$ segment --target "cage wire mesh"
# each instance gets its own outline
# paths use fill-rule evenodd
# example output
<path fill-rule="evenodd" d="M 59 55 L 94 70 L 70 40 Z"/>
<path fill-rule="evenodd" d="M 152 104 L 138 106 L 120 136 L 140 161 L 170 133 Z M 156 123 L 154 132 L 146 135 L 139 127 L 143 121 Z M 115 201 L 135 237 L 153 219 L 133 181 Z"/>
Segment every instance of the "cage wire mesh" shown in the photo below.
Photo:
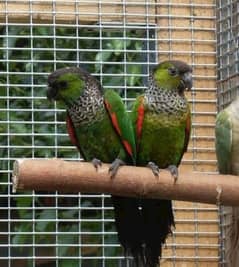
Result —
<path fill-rule="evenodd" d="M 239 1 L 230 0 L 224 1 L 221 0 L 217 2 L 217 46 L 218 78 L 218 109 L 219 111 L 228 106 L 239 94 L 239 43 Z M 237 217 L 234 215 L 238 212 L 238 208 L 226 207 L 221 207 L 220 212 L 220 225 L 222 245 L 223 250 L 221 255 L 224 266 L 236 266 L 239 264 L 238 260 L 238 256 L 232 255 L 232 250 L 235 245 L 235 241 L 237 237 Z"/>
<path fill-rule="evenodd" d="M 216 172 L 216 164 L 214 146 L 214 123 L 216 112 L 216 51 L 215 18 L 216 4 L 213 0 L 157 1 L 144 0 L 136 1 L 117 0 L 85 1 L 12 1 L 0 1 L 0 149 L 1 164 L 0 177 L 0 266 L 58 266 L 126 266 L 122 250 L 118 243 L 114 225 L 112 206 L 108 194 L 63 194 L 59 192 L 20 192 L 12 195 L 11 186 L 11 175 L 13 160 L 20 158 L 42 158 L 55 157 L 70 160 L 80 159 L 80 155 L 70 143 L 66 130 L 64 117 L 66 111 L 61 107 L 46 100 L 46 80 L 49 73 L 60 67 L 80 65 L 98 78 L 105 88 L 111 88 L 119 92 L 128 107 L 139 93 L 147 87 L 147 76 L 152 65 L 166 59 L 181 59 L 192 65 L 194 72 L 194 87 L 192 92 L 187 95 L 191 104 L 193 121 L 192 134 L 188 152 L 183 159 L 182 169 L 212 173 Z M 222 249 L 219 239 L 220 234 L 219 227 L 218 210 L 217 206 L 174 201 L 174 210 L 176 218 L 176 228 L 172 236 L 167 241 L 161 262 L 163 266 L 218 266 Z"/>

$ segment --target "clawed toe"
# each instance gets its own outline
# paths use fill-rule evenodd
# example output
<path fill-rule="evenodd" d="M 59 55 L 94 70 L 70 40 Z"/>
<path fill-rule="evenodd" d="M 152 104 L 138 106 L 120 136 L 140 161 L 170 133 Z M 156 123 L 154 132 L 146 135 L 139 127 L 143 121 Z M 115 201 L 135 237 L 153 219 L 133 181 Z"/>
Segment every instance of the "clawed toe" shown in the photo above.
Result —
<path fill-rule="evenodd" d="M 118 158 L 116 158 L 111 164 L 109 168 L 109 173 L 111 173 L 111 178 L 113 178 L 116 174 L 120 166 L 126 165 L 124 164 L 126 163 L 122 160 Z"/>
<path fill-rule="evenodd" d="M 153 162 L 148 162 L 147 167 L 150 168 L 155 176 L 159 176 L 160 169 L 159 169 L 158 165 L 157 165 Z"/>
<path fill-rule="evenodd" d="M 174 179 L 175 184 L 178 178 L 178 168 L 174 165 L 169 165 L 167 169 L 171 174 Z"/>
<path fill-rule="evenodd" d="M 93 158 L 95 159 L 91 159 L 93 160 L 91 161 L 96 170 L 98 170 L 98 168 L 102 166 L 102 164 L 101 160 L 100 160 L 96 158 Z"/>

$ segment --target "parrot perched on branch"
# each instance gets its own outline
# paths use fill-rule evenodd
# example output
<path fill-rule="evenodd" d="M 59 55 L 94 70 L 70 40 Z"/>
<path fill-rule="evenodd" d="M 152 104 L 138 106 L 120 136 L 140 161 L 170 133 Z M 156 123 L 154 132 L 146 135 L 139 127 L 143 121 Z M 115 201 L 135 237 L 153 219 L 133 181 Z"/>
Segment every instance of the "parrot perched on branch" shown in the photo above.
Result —
<path fill-rule="evenodd" d="M 192 88 L 192 70 L 190 66 L 184 62 L 170 60 L 172 61 L 165 61 L 157 65 L 150 74 L 148 87 L 144 94 L 137 98 L 131 113 L 135 134 L 137 153 L 137 166 L 143 166 L 148 165 L 156 176 L 158 176 L 160 168 L 167 168 L 176 180 L 178 176 L 178 172 L 177 168 L 180 163 L 184 153 L 186 152 L 190 136 L 191 124 L 191 116 L 189 104 L 183 92 Z M 143 199 L 137 203 L 141 207 L 140 220 L 140 224 L 142 228 L 140 238 L 142 243 L 144 264 L 145 267 L 154 267 L 159 266 L 159 257 L 161 257 L 161 247 L 174 225 L 174 219 L 171 200 L 147 199 Z M 127 239 L 127 228 L 124 234 Z M 155 179 L 161 179 L 160 176 Z M 142 253 L 139 249 L 139 254 Z"/>
<path fill-rule="evenodd" d="M 114 161 L 119 156 L 125 158 L 129 157 L 133 165 L 135 162 L 135 143 L 133 131 L 130 120 L 128 116 L 123 103 L 120 98 L 114 91 L 110 90 L 104 91 L 98 80 L 83 69 L 78 67 L 65 68 L 59 69 L 48 76 L 48 87 L 47 96 L 49 100 L 53 99 L 61 102 L 66 105 L 67 113 L 66 118 L 67 130 L 70 137 L 71 141 L 79 150 L 84 159 L 88 161 L 92 161 L 96 168 L 100 161 L 107 163 L 121 164 L 120 160 Z M 113 166 L 113 170 L 117 169 L 118 166 Z"/>
<path fill-rule="evenodd" d="M 130 120 L 118 95 L 111 91 L 103 92 L 99 82 L 81 68 L 69 68 L 61 69 L 51 74 L 48 79 L 49 88 L 47 94 L 48 98 L 58 100 L 66 104 L 67 110 L 67 124 L 68 132 L 73 143 L 77 146 L 86 161 L 92 160 L 96 167 L 99 163 L 99 159 L 105 162 L 113 162 L 110 169 L 114 175 L 121 164 L 135 164 L 139 166 L 149 165 L 155 175 L 159 174 L 159 168 L 168 168 L 175 178 L 177 178 L 177 168 L 187 147 L 189 139 L 191 126 L 189 105 L 184 95 L 184 90 L 192 88 L 192 79 L 191 68 L 185 63 L 178 61 L 168 61 L 160 64 L 154 69 L 149 78 L 149 86 L 144 95 L 138 97 L 133 108 Z M 171 200 L 140 199 L 112 196 L 115 213 L 116 226 L 120 243 L 124 247 L 126 255 L 133 255 L 135 267 L 156 267 L 161 255 L 161 247 L 174 225 L 174 221 Z"/>
<path fill-rule="evenodd" d="M 115 175 L 119 166 L 125 164 L 135 165 L 136 157 L 136 149 L 133 126 L 121 99 L 114 91 L 110 90 L 104 91 L 97 79 L 81 68 L 72 67 L 68 68 L 59 69 L 49 75 L 47 97 L 63 103 L 67 108 L 66 119 L 68 133 L 72 142 L 78 149 L 83 157 L 87 161 L 92 161 L 96 169 L 101 162 L 111 163 L 110 170 L 113 176 Z M 140 238 L 139 211 L 136 199 L 117 196 L 112 196 L 112 200 L 114 208 L 116 228 L 118 233 L 120 243 L 124 247 L 126 255 L 133 255 L 137 265 L 140 260 L 141 252 L 139 254 L 141 243 Z M 126 224 L 127 228 L 127 240 L 120 234 Z"/>
<path fill-rule="evenodd" d="M 233 102 L 218 114 L 216 119 L 215 136 L 216 137 L 215 141 L 216 153 L 218 164 L 218 169 L 221 174 L 226 174 L 239 175 L 239 95 Z M 239 266 L 239 207 L 224 207 L 228 210 L 228 214 L 231 214 L 231 225 L 227 227 L 226 231 L 226 239 L 229 244 L 225 246 L 227 250 L 225 251 L 227 263 L 231 266 Z"/>

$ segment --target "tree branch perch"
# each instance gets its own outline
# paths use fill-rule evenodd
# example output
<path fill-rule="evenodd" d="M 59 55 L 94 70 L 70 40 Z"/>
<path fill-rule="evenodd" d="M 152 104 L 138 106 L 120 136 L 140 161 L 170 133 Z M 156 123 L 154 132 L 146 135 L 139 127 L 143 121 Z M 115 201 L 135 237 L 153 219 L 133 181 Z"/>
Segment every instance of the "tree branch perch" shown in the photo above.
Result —
<path fill-rule="evenodd" d="M 197 202 L 216 204 L 221 204 L 231 206 L 239 206 L 239 177 L 230 175 L 219 175 L 191 172 L 180 172 L 176 184 L 168 171 L 161 171 L 157 179 L 148 168 L 141 167 L 125 166 L 119 169 L 115 178 L 111 179 L 108 170 L 109 164 L 104 164 L 97 171 L 91 163 L 74 161 L 65 161 L 58 159 L 21 159 L 14 162 L 13 178 L 13 191 L 20 189 L 29 190 L 71 192 L 94 193 L 107 193 L 116 195 L 149 198 L 158 198 Z"/>

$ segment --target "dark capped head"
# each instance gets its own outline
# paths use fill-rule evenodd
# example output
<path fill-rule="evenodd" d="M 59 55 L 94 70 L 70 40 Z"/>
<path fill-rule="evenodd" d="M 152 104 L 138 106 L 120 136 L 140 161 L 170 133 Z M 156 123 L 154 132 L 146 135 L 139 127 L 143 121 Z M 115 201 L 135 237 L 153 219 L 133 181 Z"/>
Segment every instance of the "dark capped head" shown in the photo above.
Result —
<path fill-rule="evenodd" d="M 71 103 L 78 99 L 88 88 L 93 86 L 96 90 L 97 89 L 101 90 L 101 86 L 98 80 L 89 73 L 83 69 L 79 67 L 65 67 L 67 68 L 62 68 L 55 71 L 49 75 L 48 79 L 48 83 L 47 98 L 50 100 L 57 100 L 67 103 L 65 104 Z"/>
<path fill-rule="evenodd" d="M 168 90 L 173 90 L 177 89 L 181 94 L 184 90 L 189 90 L 191 89 L 193 84 L 192 77 L 192 68 L 186 63 L 182 61 L 176 60 L 167 60 L 169 61 L 164 61 L 160 63 L 154 68 L 153 73 L 153 77 L 157 85 L 161 88 Z"/>

